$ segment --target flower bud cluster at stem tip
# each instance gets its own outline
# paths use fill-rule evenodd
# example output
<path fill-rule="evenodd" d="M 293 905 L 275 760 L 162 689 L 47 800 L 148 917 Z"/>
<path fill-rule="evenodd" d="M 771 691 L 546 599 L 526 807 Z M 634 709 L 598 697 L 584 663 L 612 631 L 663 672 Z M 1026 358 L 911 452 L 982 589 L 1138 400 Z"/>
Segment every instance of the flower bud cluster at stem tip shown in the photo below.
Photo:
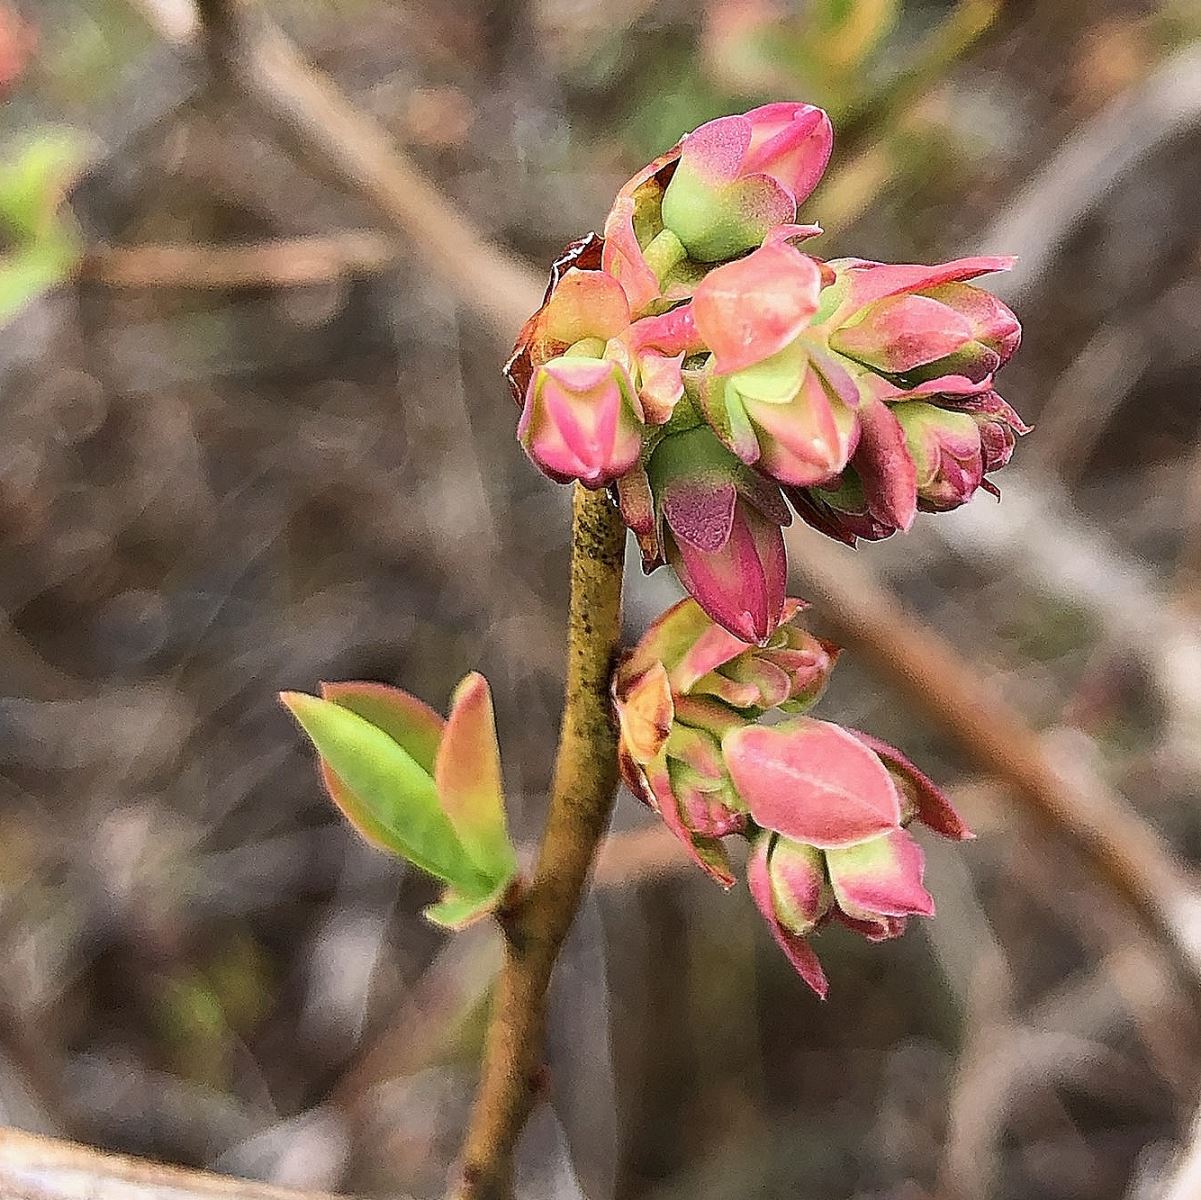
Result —
<path fill-rule="evenodd" d="M 919 511 L 947 511 L 996 486 L 987 476 L 1007 463 L 1026 425 L 995 389 L 995 378 L 1020 343 L 1020 325 L 1007 306 L 969 281 L 1012 265 L 1005 257 L 975 257 L 933 266 L 894 265 L 850 257 L 825 261 L 807 251 L 820 227 L 799 222 L 799 210 L 822 177 L 833 146 L 831 123 L 821 108 L 780 101 L 706 123 L 638 172 L 619 191 L 600 236 L 592 234 L 569 246 L 554 266 L 545 301 L 521 331 L 506 373 L 521 411 L 517 434 L 530 459 L 553 480 L 611 489 L 639 543 L 646 571 L 667 563 L 709 617 L 743 640 L 765 646 L 783 618 L 787 567 L 782 529 L 796 514 L 823 533 L 852 545 L 909 529 Z"/>

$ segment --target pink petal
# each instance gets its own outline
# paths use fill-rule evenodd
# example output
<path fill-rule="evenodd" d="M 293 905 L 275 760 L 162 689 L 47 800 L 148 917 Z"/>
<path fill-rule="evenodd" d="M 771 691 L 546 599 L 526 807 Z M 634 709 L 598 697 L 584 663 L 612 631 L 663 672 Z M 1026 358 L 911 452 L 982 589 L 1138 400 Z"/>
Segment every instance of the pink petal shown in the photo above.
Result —
<path fill-rule="evenodd" d="M 769 872 L 771 877 L 775 910 L 782 924 L 794 933 L 805 934 L 816 928 L 826 915 L 832 903 L 832 891 L 826 878 L 823 852 L 814 847 L 777 836 L 773 841 L 769 857 Z"/>
<path fill-rule="evenodd" d="M 828 992 L 828 982 L 815 953 L 805 938 L 797 935 L 784 928 L 777 917 L 767 858 L 771 837 L 765 834 L 757 839 L 752 853 L 747 863 L 747 881 L 752 897 L 768 925 L 773 937 L 803 980 L 821 999 L 825 999 Z"/>
<path fill-rule="evenodd" d="M 801 716 L 774 726 L 747 726 L 728 733 L 723 740 L 723 751 L 734 785 L 759 825 L 822 848 L 844 846 L 871 838 L 898 826 L 902 815 L 897 789 L 881 761 L 846 730 L 825 722 Z"/>
<path fill-rule="evenodd" d="M 821 226 L 814 224 L 803 224 L 787 223 L 776 226 L 768 232 L 764 240 L 764 244 L 779 242 L 793 243 L 809 239 L 821 235 L 824 231 Z"/>
<path fill-rule="evenodd" d="M 663 496 L 663 513 L 668 526 L 679 541 L 691 548 L 713 554 L 723 548 L 730 537 L 738 497 L 735 485 L 731 480 L 715 484 L 709 479 L 684 476 L 672 481 Z"/>
<path fill-rule="evenodd" d="M 1016 260 L 1006 256 L 980 256 L 957 260 L 933 266 L 902 264 L 885 264 L 853 260 L 834 261 L 829 264 L 837 270 L 844 268 L 850 285 L 847 311 L 854 312 L 875 301 L 897 294 L 926 290 L 945 283 L 964 281 L 988 273 L 1009 270 Z"/>
<path fill-rule="evenodd" d="M 851 733 L 871 749 L 907 786 L 905 790 L 915 803 L 919 820 L 935 831 L 952 840 L 969 840 L 975 836 L 958 813 L 945 793 L 898 749 L 862 731 L 851 729 Z"/>
<path fill-rule="evenodd" d="M 825 170 L 832 150 L 833 132 L 829 118 L 823 110 L 807 104 L 776 102 L 751 110 L 746 115 L 752 130 L 749 148 L 741 165 L 742 174 L 763 173 L 775 178 L 788 189 L 798 207 L 812 192 Z"/>
<path fill-rule="evenodd" d="M 639 360 L 640 376 L 639 393 L 647 423 L 653 425 L 664 425 L 670 418 L 684 392 L 681 368 L 684 356 L 683 352 L 671 357 L 661 355 L 654 351 L 646 351 Z"/>
<path fill-rule="evenodd" d="M 726 544 L 715 552 L 706 552 L 689 541 L 672 539 L 666 548 L 668 560 L 683 585 L 713 620 L 742 640 L 757 645 L 765 644 L 779 625 L 783 609 L 787 569 L 783 536 L 780 528 L 744 504 L 737 505 Z"/>
<path fill-rule="evenodd" d="M 917 475 L 915 465 L 908 452 L 904 430 L 886 404 L 879 400 L 863 402 L 859 412 L 861 431 L 860 441 L 852 461 L 861 480 L 870 516 L 894 529 L 909 530 L 915 518 L 917 509 Z"/>
<path fill-rule="evenodd" d="M 674 673 L 696 642 L 715 626 L 691 598 L 685 598 L 671 607 L 651 624 L 627 657 L 619 666 L 616 677 L 615 690 L 624 687 L 624 681 L 643 674 L 656 662 L 661 663 L 670 672 L 673 690 L 687 690 Z"/>
<path fill-rule="evenodd" d="M 697 329 L 691 304 L 685 304 L 659 315 L 645 317 L 633 323 L 625 336 L 636 355 L 650 348 L 666 355 L 685 355 L 703 352 L 706 348 Z"/>
<path fill-rule="evenodd" d="M 615 683 L 615 705 L 618 715 L 621 740 L 626 751 L 635 762 L 644 764 L 652 760 L 662 749 L 671 730 L 674 713 L 671 693 L 666 670 L 661 662 L 655 661 L 647 670 L 632 679 L 619 678 Z"/>
<path fill-rule="evenodd" d="M 748 650 L 749 644 L 705 617 L 706 628 L 675 666 L 671 673 L 673 688 L 680 692 L 687 692 L 703 677 Z"/>
<path fill-rule="evenodd" d="M 745 257 L 712 270 L 697 287 L 692 304 L 693 318 L 700 335 L 714 354 L 714 370 L 726 375 L 764 360 L 787 346 L 806 328 L 817 309 L 821 282 L 820 272 L 813 260 L 783 241 L 761 246 Z"/>
<path fill-rule="evenodd" d="M 972 341 L 973 331 L 968 319 L 947 305 L 920 295 L 906 294 L 885 299 L 871 306 L 863 319 L 836 330 L 830 337 L 831 348 L 880 370 L 892 373 L 902 373 L 952 354 Z"/>
<path fill-rule="evenodd" d="M 573 267 L 566 272 L 550 296 L 542 314 L 542 332 L 546 338 L 565 347 L 585 338 L 598 337 L 605 341 L 620 334 L 630 323 L 630 307 L 625 293 L 616 279 L 602 271 L 584 271 Z"/>
<path fill-rule="evenodd" d="M 672 787 L 665 754 L 661 754 L 644 768 L 649 787 L 656 800 L 656 808 L 667 827 L 682 843 L 693 861 L 727 890 L 735 884 L 725 853 L 720 844 L 712 839 L 698 838 L 687 828 L 682 819 L 678 801 Z"/>
<path fill-rule="evenodd" d="M 899 829 L 853 846 L 830 850 L 826 857 L 831 884 L 840 909 L 853 919 L 870 920 L 876 916 L 901 917 L 912 915 L 931 916 L 934 911 L 933 901 L 923 885 L 924 858 L 919 846 L 905 830 Z"/>
<path fill-rule="evenodd" d="M 658 299 L 660 291 L 659 279 L 646 260 L 634 229 L 635 202 L 633 198 L 619 195 L 604 224 L 603 269 L 616 280 L 624 291 L 633 312 L 641 312 Z"/>
<path fill-rule="evenodd" d="M 746 115 L 731 115 L 707 122 L 686 136 L 681 143 L 681 156 L 688 169 L 700 180 L 712 187 L 719 187 L 732 183 L 739 177 L 741 165 L 752 138 L 752 125 Z"/>

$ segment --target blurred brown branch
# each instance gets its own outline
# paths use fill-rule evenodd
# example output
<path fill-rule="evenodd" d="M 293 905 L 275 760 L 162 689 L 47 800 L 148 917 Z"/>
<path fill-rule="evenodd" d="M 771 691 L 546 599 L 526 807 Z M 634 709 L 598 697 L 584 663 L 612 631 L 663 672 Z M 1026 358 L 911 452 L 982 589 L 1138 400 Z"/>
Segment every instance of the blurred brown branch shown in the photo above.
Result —
<path fill-rule="evenodd" d="M 965 756 L 980 769 L 1008 783 L 1032 812 L 1067 836 L 1170 949 L 1179 968 L 1194 985 L 1201 985 L 1201 959 L 1192 929 L 1196 893 L 1174 853 L 1164 840 L 1119 798 L 1099 785 L 1085 787 L 1058 767 L 1030 728 L 944 638 L 909 614 L 857 555 L 800 526 L 789 531 L 789 551 L 804 580 L 804 590 L 821 604 L 839 636 L 855 646 L 899 692 L 953 739 Z"/>
<path fill-rule="evenodd" d="M 999 282 L 996 290 L 1007 299 L 1029 294 L 1051 267 L 1056 255 L 1080 222 L 1109 194 L 1116 184 L 1172 138 L 1201 121 L 1201 46 L 1193 43 L 1168 56 L 1140 85 L 1122 94 L 1072 134 L 1044 166 L 1008 204 L 979 243 L 984 246 L 1003 246 L 1018 259 L 1015 270 Z"/>
<path fill-rule="evenodd" d="M 385 129 L 369 115 L 357 109 L 330 78 L 307 63 L 285 34 L 254 6 L 240 3 L 221 3 L 204 14 L 221 18 L 212 28 L 211 56 L 228 82 L 274 121 L 308 158 L 369 201 L 394 226 L 409 236 L 411 249 L 453 286 L 459 298 L 509 336 L 537 305 L 543 287 L 530 272 L 482 235 L 399 150 Z M 181 15 L 181 5 L 173 0 L 134 0 L 156 29 L 182 48 L 198 53 L 200 24 Z"/>
<path fill-rule="evenodd" d="M 987 564 L 1090 617 L 1112 644 L 1136 655 L 1147 666 L 1166 708 L 1166 746 L 1183 761 L 1197 763 L 1201 736 L 1201 631 L 1195 619 L 1175 607 L 1149 567 L 1128 554 L 1076 511 L 1065 492 L 1044 476 L 1015 472 L 1006 481 L 1003 505 L 979 503 L 965 507 L 945 520 L 929 524 L 922 536 L 938 540 L 969 561 Z"/>
<path fill-rule="evenodd" d="M 346 276 L 370 274 L 390 267 L 403 251 L 395 239 L 371 230 L 346 230 L 334 234 L 275 239 L 267 242 L 226 245 L 157 244 L 92 248 L 86 255 L 79 269 L 82 279 L 115 287 L 145 288 L 156 287 L 227 289 L 247 287 L 288 287 L 315 284 Z"/>
<path fill-rule="evenodd" d="M 0 1196 L 10 1200 L 134 1200 L 336 1200 L 329 1193 L 297 1191 L 103 1152 L 72 1143 L 30 1135 L 13 1129 L 0 1129 Z"/>

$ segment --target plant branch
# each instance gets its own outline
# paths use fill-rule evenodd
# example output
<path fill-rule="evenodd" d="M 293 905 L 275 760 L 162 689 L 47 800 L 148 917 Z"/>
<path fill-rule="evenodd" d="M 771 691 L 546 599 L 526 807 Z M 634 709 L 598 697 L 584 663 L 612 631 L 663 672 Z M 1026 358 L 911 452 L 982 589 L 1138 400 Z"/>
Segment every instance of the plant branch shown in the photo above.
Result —
<path fill-rule="evenodd" d="M 506 957 L 497 983 L 479 1087 L 464 1145 L 460 1176 L 450 1192 L 457 1200 L 501 1200 L 510 1193 L 515 1144 L 540 1088 L 546 996 L 554 963 L 578 908 L 587 876 L 610 814 L 617 783 L 616 736 L 610 712 L 609 679 L 619 639 L 624 531 L 619 515 L 603 492 L 590 492 L 576 484 L 574 497 L 567 677 L 565 703 L 547 823 L 530 886 L 503 920 Z"/>
<path fill-rule="evenodd" d="M 132 0 L 159 33 L 182 51 L 198 54 L 203 51 L 223 79 L 262 112 L 310 162 L 367 201 L 393 226 L 411 237 L 410 248 L 444 279 L 468 306 L 509 337 L 538 306 L 543 286 L 538 277 L 490 241 L 454 207 L 399 149 L 386 129 L 371 115 L 357 108 L 328 76 L 308 63 L 287 36 L 256 5 L 240 0 L 201 0 L 198 19 L 184 20 L 177 0 Z"/>
<path fill-rule="evenodd" d="M 103 1152 L 73 1143 L 36 1136 L 12 1129 L 0 1129 L 0 1196 L 7 1200 L 75 1200 L 85 1196 L 92 1200 L 336 1200 L 329 1193 L 303 1192 Z"/>
<path fill-rule="evenodd" d="M 855 554 L 808 530 L 795 527 L 788 532 L 790 556 L 805 580 L 805 592 L 821 603 L 838 636 L 851 643 L 921 712 L 947 733 L 975 767 L 1011 785 L 1030 812 L 1068 837 L 1165 945 L 1183 977 L 1194 988 L 1201 986 L 1201 948 L 1194 933 L 1198 896 L 1171 846 L 1118 796 L 1052 757 L 1054 752 L 940 635 L 912 617 Z"/>
<path fill-rule="evenodd" d="M 220 245 L 184 244 L 151 244 L 97 247 L 86 252 L 78 272 L 83 279 L 113 287 L 142 288 L 164 287 L 206 289 L 232 289 L 246 287 L 268 287 L 279 288 L 317 284 L 349 276 L 365 275 L 385 270 L 396 262 L 402 251 L 396 238 L 370 230 L 346 230 L 332 234 L 281 238 L 262 242 Z"/>

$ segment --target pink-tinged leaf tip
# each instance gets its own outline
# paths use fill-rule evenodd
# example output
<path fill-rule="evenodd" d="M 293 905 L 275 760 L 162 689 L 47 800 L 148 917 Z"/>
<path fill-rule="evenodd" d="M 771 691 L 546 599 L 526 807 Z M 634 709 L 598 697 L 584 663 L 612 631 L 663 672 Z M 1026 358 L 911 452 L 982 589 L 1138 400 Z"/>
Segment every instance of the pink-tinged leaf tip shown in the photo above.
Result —
<path fill-rule="evenodd" d="M 511 877 L 516 869 L 516 858 L 507 830 L 499 754 L 491 693 L 484 676 L 472 671 L 457 686 L 435 764 L 435 782 L 442 806 L 467 853 L 486 877 L 493 880 Z"/>

